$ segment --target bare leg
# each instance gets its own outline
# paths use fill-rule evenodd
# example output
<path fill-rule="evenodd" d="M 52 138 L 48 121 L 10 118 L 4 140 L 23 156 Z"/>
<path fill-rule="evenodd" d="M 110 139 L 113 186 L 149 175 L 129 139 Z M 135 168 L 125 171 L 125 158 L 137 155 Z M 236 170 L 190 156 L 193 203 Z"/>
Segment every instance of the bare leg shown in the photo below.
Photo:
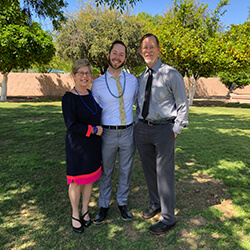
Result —
<path fill-rule="evenodd" d="M 79 214 L 79 203 L 81 191 L 81 186 L 76 184 L 76 183 L 73 182 L 69 184 L 69 188 L 68 192 L 70 201 L 71 202 L 72 210 L 72 217 L 77 218 L 75 219 L 80 219 Z M 77 228 L 81 226 L 81 225 L 78 221 L 72 220 L 72 225 Z"/>
<path fill-rule="evenodd" d="M 92 188 L 93 184 L 91 183 L 89 184 L 83 185 L 81 186 L 82 198 L 82 215 L 86 213 L 88 211 L 88 207 L 92 191 Z M 84 220 L 90 220 L 89 214 L 87 214 L 84 218 Z"/>

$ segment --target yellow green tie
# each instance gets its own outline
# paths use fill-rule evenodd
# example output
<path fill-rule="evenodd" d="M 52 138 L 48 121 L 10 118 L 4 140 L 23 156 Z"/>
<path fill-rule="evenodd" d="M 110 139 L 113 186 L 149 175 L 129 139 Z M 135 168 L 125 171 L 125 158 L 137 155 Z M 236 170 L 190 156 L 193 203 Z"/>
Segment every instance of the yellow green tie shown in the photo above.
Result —
<path fill-rule="evenodd" d="M 123 91 L 122 86 L 120 82 L 120 77 L 122 76 L 113 77 L 112 75 L 111 79 L 112 78 L 116 81 L 117 87 L 119 94 L 120 98 L 119 96 L 119 103 L 120 113 L 120 117 L 121 125 L 125 125 L 126 123 L 126 119 L 125 110 L 123 96 L 121 96 Z"/>

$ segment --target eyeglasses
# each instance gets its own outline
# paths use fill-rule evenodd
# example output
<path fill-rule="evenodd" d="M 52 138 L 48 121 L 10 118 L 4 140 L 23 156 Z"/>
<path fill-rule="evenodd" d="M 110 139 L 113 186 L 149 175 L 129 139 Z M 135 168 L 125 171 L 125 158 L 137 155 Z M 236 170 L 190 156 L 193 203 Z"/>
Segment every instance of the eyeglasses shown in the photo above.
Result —
<path fill-rule="evenodd" d="M 81 72 L 77 72 L 80 76 L 84 76 L 85 74 L 86 77 L 90 76 L 90 72 L 85 72 L 79 71 Z"/>

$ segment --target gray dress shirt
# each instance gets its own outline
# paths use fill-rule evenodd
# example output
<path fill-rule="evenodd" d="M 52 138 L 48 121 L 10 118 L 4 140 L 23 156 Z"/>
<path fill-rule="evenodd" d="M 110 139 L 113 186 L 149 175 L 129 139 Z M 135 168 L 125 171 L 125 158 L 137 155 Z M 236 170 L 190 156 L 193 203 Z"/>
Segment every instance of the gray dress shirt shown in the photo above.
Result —
<path fill-rule="evenodd" d="M 173 131 L 180 135 L 182 130 L 188 123 L 188 113 L 189 109 L 185 86 L 182 75 L 175 69 L 163 63 L 159 58 L 152 68 L 153 70 L 153 76 L 151 94 L 150 98 L 149 113 L 145 120 L 154 121 L 158 121 L 162 120 L 175 119 L 175 123 L 173 129 Z M 148 68 L 138 76 L 139 87 L 138 98 L 137 111 L 137 115 L 139 119 L 143 119 L 141 114 L 144 101 L 145 90 L 148 76 L 149 75 Z"/>

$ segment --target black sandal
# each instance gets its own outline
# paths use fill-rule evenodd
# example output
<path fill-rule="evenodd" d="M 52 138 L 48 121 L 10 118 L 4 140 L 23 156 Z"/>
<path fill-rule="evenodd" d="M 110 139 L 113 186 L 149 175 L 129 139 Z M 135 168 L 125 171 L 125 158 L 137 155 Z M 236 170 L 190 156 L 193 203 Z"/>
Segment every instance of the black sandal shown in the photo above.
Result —
<path fill-rule="evenodd" d="M 90 226 L 92 222 L 91 219 L 87 221 L 83 219 L 85 218 L 84 217 L 90 212 L 88 210 L 86 213 L 82 215 L 82 220 L 83 224 L 85 227 L 89 227 Z"/>
<path fill-rule="evenodd" d="M 82 233 L 84 231 L 84 227 L 79 219 L 77 219 L 72 216 L 71 218 L 76 221 L 80 222 L 81 224 L 81 226 L 77 228 L 72 225 L 73 231 L 78 233 Z"/>

